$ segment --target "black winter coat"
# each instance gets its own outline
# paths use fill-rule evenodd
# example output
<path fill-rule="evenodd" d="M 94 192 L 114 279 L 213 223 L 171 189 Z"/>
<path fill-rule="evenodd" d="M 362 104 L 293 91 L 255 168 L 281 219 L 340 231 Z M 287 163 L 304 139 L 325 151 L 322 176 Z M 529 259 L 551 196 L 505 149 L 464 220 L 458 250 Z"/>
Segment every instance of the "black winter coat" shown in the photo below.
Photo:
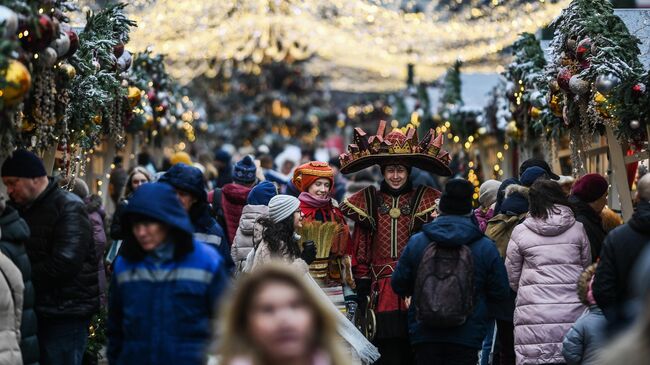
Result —
<path fill-rule="evenodd" d="M 576 210 L 576 220 L 582 223 L 589 239 L 592 256 L 592 262 L 596 262 L 600 255 L 605 237 L 606 237 L 607 233 L 603 228 L 601 216 L 593 210 L 589 204 L 582 201 L 577 196 L 571 196 L 570 201 Z"/>
<path fill-rule="evenodd" d="M 125 238 L 122 229 L 122 221 L 121 223 L 123 213 L 126 208 L 128 204 L 128 200 L 123 198 L 118 204 L 112 218 L 110 228 L 110 238 L 113 240 L 122 240 Z"/>
<path fill-rule="evenodd" d="M 630 277 L 634 267 L 643 250 L 650 245 L 650 202 L 640 202 L 636 211 L 629 222 L 612 230 L 606 237 L 601 253 L 600 262 L 597 268 L 592 288 L 594 297 L 598 305 L 602 309 L 610 324 L 615 325 L 614 331 L 623 328 L 631 322 L 630 314 L 625 311 L 626 304 L 633 296 L 630 287 Z"/>
<path fill-rule="evenodd" d="M 99 293 L 97 271 L 97 261 L 90 223 L 83 201 L 74 194 L 59 188 L 56 181 L 51 180 L 45 191 L 29 206 L 19 212 L 31 229 L 31 238 L 25 243 L 32 267 L 32 278 L 36 295 L 36 312 L 39 318 L 89 318 L 99 310 Z"/>
<path fill-rule="evenodd" d="M 26 222 L 22 219 L 14 208 L 7 206 L 0 217 L 0 251 L 12 261 L 20 271 L 22 275 L 25 289 L 23 295 L 23 307 L 21 325 L 21 341 L 20 346 L 24 365 L 39 365 L 39 348 L 37 334 L 37 318 L 34 309 L 34 302 L 35 296 L 31 276 L 31 265 L 25 248 L 24 243 L 30 236 L 30 231 Z"/>

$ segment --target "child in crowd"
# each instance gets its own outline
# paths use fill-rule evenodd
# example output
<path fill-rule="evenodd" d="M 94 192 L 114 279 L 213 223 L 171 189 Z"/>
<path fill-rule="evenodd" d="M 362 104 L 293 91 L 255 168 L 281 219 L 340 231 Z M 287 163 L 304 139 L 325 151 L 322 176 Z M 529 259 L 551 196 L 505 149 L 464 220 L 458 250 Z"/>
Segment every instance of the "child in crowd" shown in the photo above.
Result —
<path fill-rule="evenodd" d="M 581 301 L 590 308 L 583 314 L 576 322 L 566 335 L 563 344 L 563 355 L 568 365 L 578 364 L 585 365 L 598 364 L 599 351 L 603 346 L 605 342 L 604 333 L 606 325 L 606 319 L 601 309 L 597 306 L 592 293 L 592 286 L 594 275 L 596 271 L 597 264 L 592 264 L 582 273 L 578 282 L 578 295 Z"/>

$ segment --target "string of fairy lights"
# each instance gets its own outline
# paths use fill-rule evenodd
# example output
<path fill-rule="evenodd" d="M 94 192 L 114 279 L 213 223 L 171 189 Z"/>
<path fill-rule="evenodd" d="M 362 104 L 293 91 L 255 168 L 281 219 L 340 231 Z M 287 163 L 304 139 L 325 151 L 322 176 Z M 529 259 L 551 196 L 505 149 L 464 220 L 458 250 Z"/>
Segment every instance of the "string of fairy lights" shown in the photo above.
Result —
<path fill-rule="evenodd" d="M 441 6 L 437 1 L 370 0 L 222 0 L 215 2 L 200 2 L 189 0 L 137 0 L 131 2 L 130 16 L 138 22 L 138 27 L 132 34 L 129 46 L 140 50 L 152 45 L 155 52 L 167 54 L 169 74 L 183 82 L 188 82 L 199 76 L 216 76 L 220 63 L 232 61 L 244 62 L 246 67 L 270 60 L 309 60 L 308 72 L 331 75 L 331 88 L 355 91 L 385 91 L 401 88 L 407 76 L 406 64 L 413 64 L 420 80 L 434 80 L 445 72 L 447 66 L 459 58 L 470 64 L 465 71 L 497 71 L 498 58 L 493 57 L 493 62 L 475 62 L 497 53 L 514 42 L 521 32 L 533 32 L 549 23 L 571 0 L 549 1 L 545 0 L 525 1 L 508 0 L 466 1 L 464 9 L 454 12 L 449 11 L 450 5 Z"/>

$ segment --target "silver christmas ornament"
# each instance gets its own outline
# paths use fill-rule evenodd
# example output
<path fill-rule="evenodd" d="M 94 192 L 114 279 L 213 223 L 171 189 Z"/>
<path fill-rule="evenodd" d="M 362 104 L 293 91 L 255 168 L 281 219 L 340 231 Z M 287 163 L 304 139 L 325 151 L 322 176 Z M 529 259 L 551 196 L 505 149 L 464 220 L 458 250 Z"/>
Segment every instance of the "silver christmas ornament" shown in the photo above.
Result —
<path fill-rule="evenodd" d="M 56 51 L 52 48 L 51 47 L 47 47 L 46 49 L 39 53 L 39 59 L 38 57 L 39 64 L 40 64 L 46 67 L 52 67 L 56 62 L 58 56 Z"/>
<path fill-rule="evenodd" d="M 19 23 L 17 14 L 6 6 L 0 6 L 0 24 L 4 24 L 4 32 L 0 36 L 8 38 L 16 34 L 18 27 Z"/>
<path fill-rule="evenodd" d="M 635 130 L 639 128 L 640 126 L 640 122 L 637 120 L 631 120 L 629 124 L 630 128 Z"/>
<path fill-rule="evenodd" d="M 571 92 L 577 95 L 583 95 L 589 92 L 590 90 L 590 86 L 589 82 L 584 80 L 577 75 L 573 75 L 569 81 L 569 87 Z"/>
<path fill-rule="evenodd" d="M 50 47 L 55 50 L 59 58 L 61 58 L 67 54 L 70 48 L 70 39 L 65 32 L 61 31 L 59 34 L 58 38 L 51 42 Z"/>
<path fill-rule="evenodd" d="M 621 80 L 616 75 L 610 74 L 605 75 L 599 75 L 596 79 L 596 88 L 600 93 L 604 94 L 608 94 L 616 87 L 620 84 Z"/>

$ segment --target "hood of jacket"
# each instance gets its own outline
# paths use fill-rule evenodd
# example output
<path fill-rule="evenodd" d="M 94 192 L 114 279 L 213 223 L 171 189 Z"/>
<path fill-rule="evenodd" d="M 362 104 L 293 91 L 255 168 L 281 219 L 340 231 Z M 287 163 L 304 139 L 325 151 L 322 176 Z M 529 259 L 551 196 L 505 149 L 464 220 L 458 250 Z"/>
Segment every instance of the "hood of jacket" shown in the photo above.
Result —
<path fill-rule="evenodd" d="M 529 192 L 529 188 L 523 186 L 518 184 L 511 184 L 505 189 L 504 198 L 499 211 L 497 212 L 510 215 L 519 215 L 528 212 L 529 208 L 529 203 L 528 198 Z"/>
<path fill-rule="evenodd" d="M 457 246 L 471 244 L 484 236 L 475 222 L 472 217 L 451 215 L 441 215 L 432 222 L 423 226 L 422 230 L 430 240 L 444 246 Z"/>
<path fill-rule="evenodd" d="M 240 223 L 240 228 L 243 233 L 247 235 L 253 235 L 254 227 L 255 223 L 257 219 L 263 216 L 267 216 L 269 210 L 268 206 L 264 205 L 247 205 L 243 208 Z"/>
<path fill-rule="evenodd" d="M 204 177 L 202 172 L 198 168 L 181 163 L 178 163 L 170 168 L 158 181 L 163 183 L 167 183 L 177 189 L 189 192 L 197 198 L 201 202 L 207 202 L 207 193 L 204 187 Z"/>
<path fill-rule="evenodd" d="M 248 195 L 252 189 L 246 186 L 234 183 L 230 183 L 225 185 L 222 190 L 223 197 L 233 204 L 244 206 L 247 202 Z"/>
<path fill-rule="evenodd" d="M 84 203 L 86 204 L 86 210 L 88 213 L 92 213 L 96 212 L 99 213 L 102 218 L 104 218 L 106 214 L 103 208 L 102 203 L 102 198 L 97 195 L 93 194 L 91 195 L 90 195 L 84 199 Z"/>
<path fill-rule="evenodd" d="M 506 190 L 507 187 L 513 184 L 520 184 L 518 179 L 514 178 L 508 178 L 503 181 L 499 188 L 497 192 L 497 199 L 495 203 L 495 208 L 494 206 L 495 213 L 501 212 L 501 205 L 503 202 L 505 198 Z"/>
<path fill-rule="evenodd" d="M 650 202 L 638 202 L 637 208 L 630 221 L 631 227 L 635 230 L 646 234 L 650 234 Z"/>
<path fill-rule="evenodd" d="M 0 217 L 0 239 L 10 242 L 22 242 L 26 240 L 30 237 L 30 232 L 29 227 L 25 221 L 20 216 L 17 210 L 10 206 L 6 206 L 4 213 Z"/>
<path fill-rule="evenodd" d="M 174 190 L 170 185 L 163 183 L 146 183 L 138 188 L 129 199 L 129 203 L 125 206 L 122 223 L 122 231 L 126 238 L 126 243 L 123 247 L 124 254 L 128 258 L 136 260 L 142 258 L 144 254 L 132 233 L 132 220 L 128 216 L 138 215 L 147 217 L 163 223 L 171 227 L 176 233 L 175 238 L 176 238 L 174 254 L 177 259 L 193 250 L 193 234 L 195 230 L 191 221 L 188 215 L 181 205 Z"/>
<path fill-rule="evenodd" d="M 562 234 L 573 226 L 576 221 L 573 211 L 569 207 L 555 204 L 553 209 L 549 211 L 549 216 L 545 219 L 541 219 L 529 217 L 522 223 L 532 231 L 542 236 L 556 236 Z"/>

